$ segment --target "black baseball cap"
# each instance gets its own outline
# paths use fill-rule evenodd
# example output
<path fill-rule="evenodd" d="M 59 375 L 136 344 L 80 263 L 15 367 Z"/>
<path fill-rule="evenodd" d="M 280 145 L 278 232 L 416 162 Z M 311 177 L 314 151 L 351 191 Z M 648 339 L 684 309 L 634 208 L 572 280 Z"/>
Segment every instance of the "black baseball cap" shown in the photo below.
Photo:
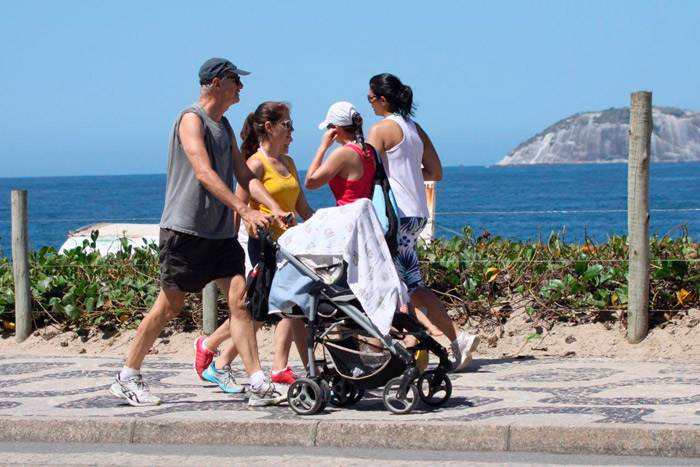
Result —
<path fill-rule="evenodd" d="M 201 66 L 199 71 L 200 85 L 203 85 L 211 82 L 214 78 L 222 76 L 225 72 L 230 72 L 239 75 L 248 75 L 251 73 L 249 72 L 238 68 L 228 60 L 221 58 L 212 58 L 208 60 Z"/>

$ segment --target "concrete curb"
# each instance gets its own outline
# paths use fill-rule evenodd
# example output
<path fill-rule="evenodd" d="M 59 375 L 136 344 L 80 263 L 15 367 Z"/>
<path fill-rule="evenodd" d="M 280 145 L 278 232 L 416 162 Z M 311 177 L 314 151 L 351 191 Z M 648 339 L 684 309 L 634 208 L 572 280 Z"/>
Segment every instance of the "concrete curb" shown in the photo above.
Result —
<path fill-rule="evenodd" d="M 0 419 L 0 442 L 63 442 L 96 443 L 279 445 L 307 447 L 317 446 L 347 448 L 423 449 L 440 450 L 487 451 L 522 451 L 570 454 L 594 454 L 681 457 L 700 457 L 700 427 L 642 427 L 631 425 L 602 426 L 590 424 L 559 426 L 512 424 L 485 424 L 450 422 L 419 422 L 323 421 L 307 419 L 291 421 L 247 420 L 233 421 L 212 421 L 197 419 L 158 420 L 99 418 L 52 418 L 9 417 Z"/>

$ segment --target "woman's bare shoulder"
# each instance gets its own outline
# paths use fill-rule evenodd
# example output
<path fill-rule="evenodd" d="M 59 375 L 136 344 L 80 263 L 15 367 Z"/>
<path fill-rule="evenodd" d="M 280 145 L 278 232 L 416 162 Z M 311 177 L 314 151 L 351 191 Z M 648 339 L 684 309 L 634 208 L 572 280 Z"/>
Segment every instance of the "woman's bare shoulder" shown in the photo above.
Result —
<path fill-rule="evenodd" d="M 380 131 L 392 130 L 393 129 L 399 129 L 400 131 L 400 127 L 398 123 L 393 120 L 389 119 L 385 119 L 383 120 L 378 122 L 374 124 L 371 128 L 372 129 L 376 129 Z"/>
<path fill-rule="evenodd" d="M 350 156 L 358 153 L 350 147 L 346 146 L 340 146 L 336 148 L 329 154 L 328 159 L 333 158 L 340 157 L 345 159 Z"/>

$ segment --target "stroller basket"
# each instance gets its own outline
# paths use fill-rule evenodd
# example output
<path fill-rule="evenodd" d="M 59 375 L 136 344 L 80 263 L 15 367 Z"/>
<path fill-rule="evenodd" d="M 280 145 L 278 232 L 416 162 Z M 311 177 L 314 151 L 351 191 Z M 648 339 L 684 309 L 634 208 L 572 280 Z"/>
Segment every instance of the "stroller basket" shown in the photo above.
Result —
<path fill-rule="evenodd" d="M 373 348 L 377 351 L 359 350 L 359 342 L 357 338 L 351 336 L 338 340 L 325 340 L 324 345 L 330 356 L 331 360 L 337 371 L 343 378 L 352 382 L 354 386 L 360 389 L 371 389 L 384 386 L 390 379 L 402 375 L 407 365 L 385 348 L 377 348 L 370 345 L 369 349 Z"/>

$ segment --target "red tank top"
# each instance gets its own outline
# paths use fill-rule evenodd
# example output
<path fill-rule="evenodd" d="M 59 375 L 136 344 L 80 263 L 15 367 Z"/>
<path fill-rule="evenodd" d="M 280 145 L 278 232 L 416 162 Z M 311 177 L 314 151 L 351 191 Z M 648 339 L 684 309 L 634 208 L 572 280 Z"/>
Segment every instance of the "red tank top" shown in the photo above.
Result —
<path fill-rule="evenodd" d="M 375 172 L 374 157 L 363 154 L 362 149 L 352 144 L 345 145 L 353 149 L 359 154 L 363 164 L 364 172 L 363 176 L 359 179 L 355 180 L 349 180 L 336 176 L 328 182 L 330 188 L 337 202 L 338 206 L 349 204 L 361 198 L 370 198 L 372 190 L 374 176 Z M 367 145 L 372 154 L 374 149 Z"/>

